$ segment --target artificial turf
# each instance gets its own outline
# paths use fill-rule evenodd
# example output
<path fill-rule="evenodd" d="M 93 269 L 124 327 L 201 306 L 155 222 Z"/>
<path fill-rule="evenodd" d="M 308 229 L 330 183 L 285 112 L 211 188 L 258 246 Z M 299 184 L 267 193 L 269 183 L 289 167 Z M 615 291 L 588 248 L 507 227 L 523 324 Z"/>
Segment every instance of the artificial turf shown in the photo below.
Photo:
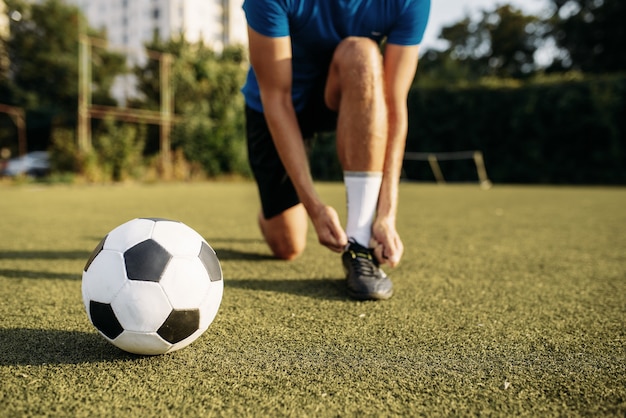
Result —
<path fill-rule="evenodd" d="M 251 182 L 209 182 L 192 184 L 84 186 L 0 185 L 0 416 L 145 417 L 282 416 L 626 416 L 626 188 L 496 186 L 487 192 L 474 185 L 448 186 L 401 184 L 398 225 L 407 250 L 399 267 L 391 272 L 397 294 L 386 302 L 355 302 L 345 297 L 339 256 L 318 245 L 311 228 L 306 254 L 291 263 L 271 259 L 254 222 L 258 206 L 255 188 Z M 201 233 L 217 251 L 225 275 L 225 293 L 219 313 L 207 332 L 190 346 L 168 355 L 149 357 L 128 355 L 103 340 L 89 322 L 80 297 L 81 271 L 93 247 L 112 228 L 134 217 L 161 217 L 181 220 Z M 319 184 L 320 194 L 345 217 L 343 185 Z"/>

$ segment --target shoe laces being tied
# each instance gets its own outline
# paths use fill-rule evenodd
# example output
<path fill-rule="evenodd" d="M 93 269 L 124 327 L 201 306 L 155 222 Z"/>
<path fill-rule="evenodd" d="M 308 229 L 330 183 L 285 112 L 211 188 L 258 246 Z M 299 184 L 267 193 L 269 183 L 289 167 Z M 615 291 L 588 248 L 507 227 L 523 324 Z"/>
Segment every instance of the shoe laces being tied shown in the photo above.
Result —
<path fill-rule="evenodd" d="M 380 277 L 377 260 L 373 256 L 372 251 L 353 241 L 347 251 L 349 253 L 351 260 L 351 265 L 357 275 L 361 276 Z"/>

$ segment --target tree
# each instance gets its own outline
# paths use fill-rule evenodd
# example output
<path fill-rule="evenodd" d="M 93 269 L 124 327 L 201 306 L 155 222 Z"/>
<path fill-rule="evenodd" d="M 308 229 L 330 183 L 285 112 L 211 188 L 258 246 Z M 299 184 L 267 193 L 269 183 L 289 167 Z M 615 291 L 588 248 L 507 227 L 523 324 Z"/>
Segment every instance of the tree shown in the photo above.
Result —
<path fill-rule="evenodd" d="M 244 51 L 241 47 L 228 47 L 219 54 L 201 43 L 191 44 L 181 37 L 164 42 L 155 39 L 146 47 L 151 50 L 170 53 L 173 57 L 172 74 L 172 87 L 174 99 L 174 112 L 184 119 L 175 125 L 172 134 L 172 145 L 183 149 L 187 159 L 200 163 L 208 175 L 217 175 L 227 173 L 247 173 L 243 111 L 244 107 L 240 89 L 245 78 Z M 143 96 L 143 100 L 135 100 L 131 105 L 151 109 L 158 109 L 160 101 L 159 64 L 154 60 L 148 60 L 145 65 L 135 68 L 139 90 Z"/>
<path fill-rule="evenodd" d="M 526 15 L 508 5 L 499 7 L 493 13 L 484 13 L 484 20 L 491 42 L 491 52 L 488 62 L 495 75 L 502 77 L 524 78 L 533 73 L 537 67 L 533 56 L 541 44 L 544 32 L 540 19 L 536 16 Z"/>
<path fill-rule="evenodd" d="M 48 148 L 52 124 L 59 125 L 74 126 L 77 112 L 78 92 L 78 31 L 80 26 L 87 28 L 86 20 L 77 7 L 67 5 L 60 0 L 50 0 L 34 3 L 22 0 L 6 0 L 7 8 L 13 16 L 20 17 L 10 20 L 10 36 L 6 43 L 9 60 L 6 82 L 11 92 L 12 104 L 26 109 L 28 113 L 29 143 L 33 148 Z M 108 93 L 114 77 L 125 70 L 124 57 L 98 49 L 94 49 L 92 58 L 100 64 L 94 67 L 92 84 L 94 101 L 107 104 L 115 103 Z M 95 31 L 88 29 L 88 34 L 95 35 Z"/>
<path fill-rule="evenodd" d="M 467 16 L 461 20 L 442 29 L 440 39 L 447 41 L 448 45 L 443 51 L 430 50 L 425 53 L 420 64 L 420 78 L 434 77 L 446 82 L 462 80 L 472 82 L 484 77 L 525 78 L 533 74 L 537 69 L 534 57 L 544 38 L 545 27 L 539 17 L 526 14 L 507 4 L 490 11 L 483 10 L 478 19 Z"/>
<path fill-rule="evenodd" d="M 552 71 L 560 71 L 573 69 L 585 72 L 596 73 L 618 72 L 626 71 L 626 54 L 624 54 L 624 45 L 626 41 L 626 28 L 624 24 L 626 17 L 626 3 L 622 0 L 550 0 L 554 8 L 554 13 L 550 21 L 552 26 L 550 34 L 561 53 L 556 58 L 550 69 Z"/>

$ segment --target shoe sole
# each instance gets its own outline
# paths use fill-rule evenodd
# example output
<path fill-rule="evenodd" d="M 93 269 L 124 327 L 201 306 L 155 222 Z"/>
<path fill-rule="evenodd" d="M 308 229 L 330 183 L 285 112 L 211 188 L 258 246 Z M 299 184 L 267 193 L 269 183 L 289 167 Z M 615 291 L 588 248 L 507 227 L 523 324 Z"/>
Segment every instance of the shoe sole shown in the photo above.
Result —
<path fill-rule="evenodd" d="M 390 299 L 393 295 L 393 287 L 387 292 L 382 293 L 378 292 L 372 293 L 359 293 L 355 292 L 348 288 L 347 291 L 349 297 L 356 300 L 363 301 L 370 300 L 375 301 L 382 300 L 386 300 Z M 381 269 L 379 270 L 386 279 L 388 277 L 386 273 Z M 348 269 L 344 264 L 344 272 L 347 276 L 348 272 Z"/>
<path fill-rule="evenodd" d="M 393 291 L 385 293 L 369 293 L 365 294 L 361 293 L 356 293 L 348 290 L 348 295 L 352 298 L 356 300 L 363 300 L 361 301 L 370 300 L 386 300 L 390 299 L 393 295 Z"/>

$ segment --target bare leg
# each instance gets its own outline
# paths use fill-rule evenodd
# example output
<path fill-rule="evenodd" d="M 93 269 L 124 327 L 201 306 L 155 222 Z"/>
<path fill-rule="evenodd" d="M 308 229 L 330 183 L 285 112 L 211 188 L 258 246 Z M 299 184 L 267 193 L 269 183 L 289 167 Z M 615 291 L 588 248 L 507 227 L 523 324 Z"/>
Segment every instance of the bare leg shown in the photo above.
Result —
<path fill-rule="evenodd" d="M 349 238 L 364 246 L 369 246 L 374 218 L 381 185 L 387 137 L 387 111 L 384 90 L 382 57 L 377 44 L 369 39 L 353 37 L 344 40 L 336 49 L 330 69 L 325 92 L 325 98 L 328 106 L 338 111 L 337 144 L 338 155 L 344 171 L 344 178 L 347 194 L 347 206 L 348 212 L 346 232 Z"/>
<path fill-rule="evenodd" d="M 387 113 L 384 92 L 382 58 L 377 44 L 372 39 L 351 37 L 345 39 L 336 49 L 330 69 L 325 91 L 325 99 L 328 107 L 338 111 L 337 148 L 339 159 L 344 171 L 371 172 L 382 172 L 383 168 L 387 137 Z"/>
<path fill-rule="evenodd" d="M 261 231 L 274 256 L 280 259 L 287 260 L 291 260 L 299 256 L 305 250 L 308 224 L 308 216 L 302 204 L 299 204 L 269 219 L 265 219 L 262 213 L 259 213 L 258 220 Z"/>

